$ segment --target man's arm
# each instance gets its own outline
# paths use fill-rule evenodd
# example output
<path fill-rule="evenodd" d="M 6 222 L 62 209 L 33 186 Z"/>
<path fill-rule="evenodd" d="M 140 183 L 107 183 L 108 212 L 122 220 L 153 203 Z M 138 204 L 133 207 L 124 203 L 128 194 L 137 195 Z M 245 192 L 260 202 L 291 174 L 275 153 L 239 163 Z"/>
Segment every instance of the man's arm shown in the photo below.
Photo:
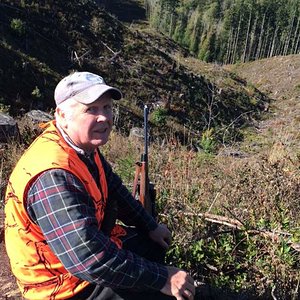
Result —
<path fill-rule="evenodd" d="M 114 243 L 98 229 L 98 225 L 95 215 L 95 208 L 92 200 L 88 195 L 82 183 L 73 175 L 63 170 L 51 170 L 43 173 L 33 184 L 28 194 L 27 210 L 33 221 L 39 225 L 48 243 L 55 254 L 60 260 L 68 271 L 75 276 L 87 281 L 115 288 L 131 288 L 135 287 L 159 290 L 166 284 L 168 275 L 166 267 L 160 265 L 146 260 L 128 251 L 118 249 Z"/>
<path fill-rule="evenodd" d="M 159 244 L 164 248 L 167 249 L 171 242 L 171 233 L 165 225 L 161 224 L 157 224 L 155 220 L 145 209 L 141 204 L 141 202 L 136 200 L 128 190 L 123 184 L 119 176 L 113 172 L 111 167 L 107 161 L 101 156 L 102 163 L 106 175 L 109 193 L 109 201 L 117 201 L 118 211 L 118 217 L 124 224 L 129 225 L 133 225 L 147 233 L 151 239 Z"/>
<path fill-rule="evenodd" d="M 148 214 L 139 201 L 136 200 L 122 183 L 121 179 L 113 172 L 108 162 L 101 156 L 102 163 L 106 174 L 110 195 L 114 199 L 118 199 L 119 217 L 126 225 L 126 220 L 134 220 L 133 224 L 138 227 L 143 228 L 149 232 L 149 237 L 156 242 L 160 244 L 163 248 L 167 249 L 171 242 L 171 234 L 165 225 L 157 224 L 152 216 Z M 167 271 L 168 277 L 164 286 L 159 290 L 164 294 L 173 296 L 178 300 L 188 299 L 190 300 L 194 299 L 195 292 L 194 281 L 192 277 L 185 271 L 175 267 L 167 266 Z"/>
<path fill-rule="evenodd" d="M 114 173 L 109 163 L 105 159 L 101 154 L 101 159 L 106 176 L 108 187 L 109 195 L 109 199 L 117 201 L 118 205 L 118 217 L 124 224 L 129 225 L 134 225 L 138 228 L 148 232 L 156 229 L 158 225 L 154 219 L 143 207 L 140 202 L 136 200 L 125 186 L 122 181 L 118 175 Z"/>

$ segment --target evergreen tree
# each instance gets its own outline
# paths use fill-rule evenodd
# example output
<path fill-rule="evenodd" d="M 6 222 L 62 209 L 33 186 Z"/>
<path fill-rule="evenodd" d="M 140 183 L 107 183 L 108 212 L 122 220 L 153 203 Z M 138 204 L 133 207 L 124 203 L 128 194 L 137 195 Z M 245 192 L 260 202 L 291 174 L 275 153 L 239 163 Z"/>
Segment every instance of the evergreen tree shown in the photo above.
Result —
<path fill-rule="evenodd" d="M 208 61 L 215 61 L 223 63 L 234 63 L 238 61 L 243 62 L 278 55 L 286 55 L 300 52 L 300 0 L 294 0 L 174 0 L 147 0 L 147 9 L 150 13 L 149 18 L 152 26 L 163 31 L 179 43 L 187 47 L 201 59 Z"/>

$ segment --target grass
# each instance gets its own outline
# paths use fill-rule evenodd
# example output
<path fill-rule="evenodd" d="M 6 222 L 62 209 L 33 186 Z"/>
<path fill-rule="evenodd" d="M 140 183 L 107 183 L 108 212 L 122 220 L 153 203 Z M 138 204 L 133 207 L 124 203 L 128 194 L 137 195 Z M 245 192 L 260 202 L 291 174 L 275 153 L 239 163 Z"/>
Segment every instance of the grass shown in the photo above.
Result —
<path fill-rule="evenodd" d="M 300 184 L 300 158 L 296 155 L 290 157 L 284 143 L 279 146 L 274 143 L 271 150 L 243 158 L 216 155 L 202 151 L 194 152 L 167 138 L 162 144 L 154 143 L 149 146 L 150 172 L 150 179 L 154 182 L 157 193 L 157 207 L 159 214 L 159 221 L 167 223 L 173 234 L 173 244 L 168 253 L 168 262 L 189 270 L 198 282 L 204 282 L 215 289 L 246 295 L 248 299 L 299 299 L 299 251 L 296 244 L 300 242 L 299 192 Z M 110 141 L 102 150 L 114 169 L 123 179 L 125 184 L 131 189 L 134 175 L 135 161 L 139 161 L 144 142 L 137 139 L 129 139 L 113 131 Z M 21 154 L 37 133 L 29 134 L 31 126 L 24 120 L 20 120 L 20 127 L 25 139 L 8 144 L 2 157 L 1 170 L 1 185 L 4 185 L 12 168 Z"/>
<path fill-rule="evenodd" d="M 280 299 L 297 299 L 299 279 L 299 253 L 294 243 L 299 243 L 300 232 L 299 201 L 299 175 L 300 159 L 281 155 L 285 150 L 283 145 L 278 149 L 275 143 L 271 151 L 241 159 L 230 157 L 215 156 L 204 152 L 194 152 L 168 142 L 162 146 L 155 144 L 150 147 L 150 179 L 155 182 L 157 193 L 157 203 L 160 221 L 166 222 L 172 230 L 174 242 L 168 254 L 169 263 L 188 269 L 198 281 L 207 283 L 213 286 L 242 294 L 246 293 L 250 299 L 274 299 L 275 295 Z M 126 153 L 130 153 L 129 158 L 132 158 L 132 144 L 128 143 L 126 138 L 114 135 L 106 153 L 108 158 L 115 163 L 117 157 L 124 157 L 121 162 L 126 162 Z M 234 220 L 240 223 L 238 227 L 232 226 Z M 119 147 L 114 148 L 115 138 Z M 138 150 L 135 155 L 138 160 Z M 277 160 L 272 158 L 277 155 Z"/>
<path fill-rule="evenodd" d="M 31 108 L 37 101 L 43 105 L 52 100 L 54 84 L 66 71 L 66 65 L 76 69 L 90 69 L 103 74 L 106 80 L 120 87 L 127 99 L 127 109 L 121 109 L 118 127 L 124 129 L 141 122 L 141 103 L 159 100 L 170 107 L 171 115 L 166 116 L 165 111 L 159 109 L 151 116 L 156 124 L 156 133 L 164 132 L 160 144 L 152 144 L 150 148 L 150 177 L 157 189 L 157 204 L 160 220 L 166 222 L 173 232 L 174 243 L 168 254 L 169 263 L 187 268 L 197 280 L 225 290 L 229 290 L 258 299 L 299 299 L 299 253 L 291 244 L 299 242 L 299 138 L 298 101 L 289 101 L 289 96 L 298 97 L 299 85 L 299 57 L 274 58 L 236 66 L 228 71 L 218 64 L 208 64 L 186 57 L 187 53 L 167 38 L 145 31 L 141 34 L 123 27 L 113 18 L 99 11 L 90 23 L 91 29 L 80 24 L 86 24 L 86 15 L 81 15 L 82 10 L 68 3 L 55 9 L 36 3 L 31 12 L 31 4 L 26 5 L 26 11 L 18 4 L 12 11 L 8 0 L 2 9 L 4 21 L 9 25 L 8 18 L 26 18 L 26 23 L 17 22 L 11 29 L 3 27 L 3 40 L 0 49 L 3 57 L 1 69 L 12 71 L 5 76 L 21 84 L 8 86 L 0 99 L 0 107 L 17 111 L 21 104 Z M 129 188 L 131 188 L 135 166 L 143 147 L 140 141 L 129 140 L 117 133 L 113 133 L 109 144 L 102 150 Z M 0 167 L 1 206 L 3 202 L 3 191 L 13 166 L 38 132 L 36 127 L 24 120 L 18 120 L 22 139 L 13 141 L 3 147 L 1 152 Z M 264 120 L 265 127 L 260 127 L 256 130 L 236 132 L 252 118 L 250 111 L 268 110 L 269 101 L 260 95 L 255 87 L 285 101 L 277 103 L 285 113 L 283 117 L 275 120 Z M 170 129 L 189 137 L 195 131 L 198 153 L 180 145 Z M 242 158 L 218 155 L 221 151 L 215 143 L 220 140 L 225 144 L 232 144 L 247 155 Z M 87 58 L 78 63 L 73 61 L 67 49 L 75 49 L 78 55 L 85 53 L 87 45 L 92 49 Z M 26 25 L 26 44 L 10 30 L 22 32 Z M 86 5 L 87 15 L 94 15 L 95 9 Z M 248 76 L 247 81 L 254 84 L 247 84 L 240 76 Z M 213 124 L 216 128 L 213 135 L 209 132 Z M 288 92 L 286 88 L 290 85 L 294 88 Z M 43 13 L 36 16 L 36 9 Z M 245 140 L 240 144 L 241 134 Z M 237 221 L 239 226 L 230 226 Z M 113 56 L 110 48 L 118 55 Z M 289 68 L 291 62 L 296 68 Z"/>

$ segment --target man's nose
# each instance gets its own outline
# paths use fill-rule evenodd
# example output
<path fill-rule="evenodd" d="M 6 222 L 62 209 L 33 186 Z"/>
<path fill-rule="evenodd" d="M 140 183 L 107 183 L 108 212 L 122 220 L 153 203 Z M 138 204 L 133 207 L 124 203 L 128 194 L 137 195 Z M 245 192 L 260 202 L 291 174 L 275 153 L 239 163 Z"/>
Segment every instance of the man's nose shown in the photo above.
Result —
<path fill-rule="evenodd" d="M 102 111 L 98 113 L 97 117 L 97 121 L 100 122 L 106 121 L 110 119 L 110 115 L 109 114 Z"/>

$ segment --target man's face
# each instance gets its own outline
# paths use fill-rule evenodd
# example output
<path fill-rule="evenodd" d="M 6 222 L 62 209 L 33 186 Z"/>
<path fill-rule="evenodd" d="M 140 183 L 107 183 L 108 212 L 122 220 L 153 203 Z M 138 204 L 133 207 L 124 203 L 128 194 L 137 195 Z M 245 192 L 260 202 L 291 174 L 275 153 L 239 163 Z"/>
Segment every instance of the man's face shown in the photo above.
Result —
<path fill-rule="evenodd" d="M 111 97 L 109 93 L 106 93 L 94 102 L 90 104 L 84 104 L 78 103 L 74 109 L 74 111 L 71 116 L 66 122 L 65 131 L 74 143 L 74 144 L 85 151 L 89 152 L 104 144 L 108 141 L 110 133 L 112 129 L 113 121 L 112 105 L 112 101 Z"/>

